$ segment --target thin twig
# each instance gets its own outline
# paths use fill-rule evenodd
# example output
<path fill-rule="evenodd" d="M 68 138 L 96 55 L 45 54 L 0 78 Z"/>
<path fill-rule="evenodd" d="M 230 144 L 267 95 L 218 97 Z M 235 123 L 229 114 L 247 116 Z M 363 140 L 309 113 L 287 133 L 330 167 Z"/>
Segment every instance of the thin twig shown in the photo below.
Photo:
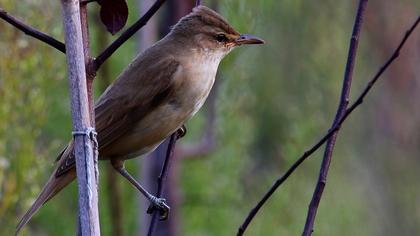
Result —
<path fill-rule="evenodd" d="M 317 150 L 338 130 L 339 130 L 344 121 L 349 117 L 356 108 L 362 104 L 364 99 L 373 86 L 381 76 L 399 55 L 402 48 L 405 44 L 408 39 L 418 25 L 420 21 L 420 15 L 417 19 L 405 34 L 399 45 L 395 50 L 391 56 L 380 68 L 373 78 L 367 84 L 362 92 L 358 97 L 354 103 L 347 109 L 345 113 L 333 127 L 316 143 L 310 148 L 301 155 L 293 164 L 281 177 L 277 179 L 266 193 L 253 209 L 249 213 L 247 217 L 239 228 L 237 234 L 238 235 L 243 235 L 249 225 L 255 216 L 261 208 L 272 195 L 291 174 L 309 157 Z"/>
<path fill-rule="evenodd" d="M 354 68 L 358 46 L 362 23 L 368 0 L 360 0 L 359 2 L 352 33 L 344 76 L 340 101 L 332 127 L 344 116 L 348 106 Z M 307 217 L 302 236 L 310 236 L 313 231 L 314 222 L 319 204 L 322 197 L 322 194 L 326 184 L 329 167 L 332 159 L 332 155 L 339 129 L 328 139 L 328 140 L 326 145 L 317 183 L 308 210 Z"/>
<path fill-rule="evenodd" d="M 177 140 L 185 135 L 185 128 L 180 128 L 175 132 L 171 135 L 169 141 L 165 158 L 161 171 L 157 179 L 157 190 L 156 197 L 161 197 L 163 191 L 163 187 L 164 181 L 168 172 L 169 166 L 172 158 L 174 154 L 175 146 Z M 149 236 L 153 235 L 153 234 L 159 213 L 158 211 L 154 211 L 152 217 L 149 227 L 147 236 L 148 235 Z"/>
<path fill-rule="evenodd" d="M 87 4 L 98 1 L 96 0 L 83 0 L 79 2 L 82 4 Z"/>
<path fill-rule="evenodd" d="M 343 122 L 352 112 L 356 108 L 363 103 L 364 99 L 368 93 L 372 88 L 379 78 L 386 70 L 395 59 L 399 57 L 401 49 L 405 44 L 408 39 L 420 22 L 420 15 L 419 15 L 416 20 L 413 24 L 406 32 L 403 38 L 396 49 L 395 50 L 392 55 L 386 62 L 379 70 L 375 75 L 368 83 L 362 92 L 356 100 L 346 111 L 346 112 L 342 118 L 339 123 L 339 127 Z"/>
<path fill-rule="evenodd" d="M 142 17 L 125 31 L 112 43 L 94 60 L 94 66 L 97 71 L 103 63 L 125 42 L 132 36 L 141 28 L 146 25 L 149 20 L 160 8 L 165 1 L 166 0 L 157 0 Z"/>
<path fill-rule="evenodd" d="M 57 40 L 51 36 L 44 33 L 26 24 L 20 20 L 13 16 L 7 13 L 4 9 L 0 8 L 0 18 L 1 18 L 13 26 L 26 34 L 35 38 L 51 46 L 64 53 L 66 52 L 65 45 L 65 44 Z"/>

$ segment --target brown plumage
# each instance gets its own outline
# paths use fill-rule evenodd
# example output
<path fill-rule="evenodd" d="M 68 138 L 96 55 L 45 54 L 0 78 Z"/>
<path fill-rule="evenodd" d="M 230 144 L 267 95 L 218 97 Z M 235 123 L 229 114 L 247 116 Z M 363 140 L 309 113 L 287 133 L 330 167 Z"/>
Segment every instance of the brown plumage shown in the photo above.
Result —
<path fill-rule="evenodd" d="M 223 31 L 228 34 L 235 35 L 240 35 L 236 30 L 232 28 L 226 20 L 216 12 L 206 7 L 195 7 L 191 13 L 181 19 L 174 27 L 176 30 L 185 29 L 189 32 L 192 30 L 203 30 L 199 28 L 199 27 L 205 25 L 219 28 Z M 195 29 L 190 25 L 200 26 Z"/>
<path fill-rule="evenodd" d="M 198 111 L 206 99 L 213 84 L 219 62 L 227 54 L 236 46 L 243 44 L 250 44 L 263 43 L 260 39 L 247 35 L 241 35 L 232 28 L 223 17 L 207 7 L 199 6 L 178 22 L 167 36 L 139 55 L 134 60 L 106 90 L 95 103 L 95 111 L 96 129 L 98 133 L 99 155 L 99 160 L 111 160 L 112 165 L 126 178 L 131 178 L 124 168 L 123 164 L 126 159 L 144 154 L 153 150 L 167 137 L 181 126 Z M 53 197 L 63 188 L 75 179 L 75 163 L 73 142 L 71 140 L 66 148 L 61 152 L 57 159 L 56 168 L 34 203 L 21 220 L 17 226 L 17 234 L 43 204 Z M 165 208 L 166 204 L 159 199 L 152 204 Z M 141 185 L 135 185 L 143 193 Z M 147 192 L 146 197 L 152 200 Z"/>

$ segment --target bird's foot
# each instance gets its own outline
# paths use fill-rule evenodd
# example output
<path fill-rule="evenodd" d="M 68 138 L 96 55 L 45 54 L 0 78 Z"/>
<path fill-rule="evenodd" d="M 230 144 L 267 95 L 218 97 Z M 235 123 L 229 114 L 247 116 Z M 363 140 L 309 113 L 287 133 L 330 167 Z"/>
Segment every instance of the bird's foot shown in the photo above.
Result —
<path fill-rule="evenodd" d="M 177 131 L 177 139 L 179 139 L 185 136 L 187 132 L 186 126 L 184 125 L 182 125 Z"/>
<path fill-rule="evenodd" d="M 159 212 L 159 220 L 162 221 L 166 220 L 168 218 L 169 214 L 170 208 L 166 203 L 166 199 L 162 198 L 159 198 L 152 196 L 150 200 L 151 203 L 148 208 L 147 211 L 148 214 L 152 214 L 155 210 L 158 210 Z"/>

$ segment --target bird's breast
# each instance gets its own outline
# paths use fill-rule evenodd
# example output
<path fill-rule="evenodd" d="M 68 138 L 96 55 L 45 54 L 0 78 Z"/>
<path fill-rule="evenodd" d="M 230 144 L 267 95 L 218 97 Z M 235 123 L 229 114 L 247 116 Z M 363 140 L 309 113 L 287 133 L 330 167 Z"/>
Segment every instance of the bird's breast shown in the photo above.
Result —
<path fill-rule="evenodd" d="M 214 83 L 218 65 L 220 61 L 209 58 L 208 60 L 196 60 L 195 63 L 188 64 L 184 69 L 183 80 L 182 84 L 177 92 L 177 97 L 179 97 L 180 106 L 188 115 L 187 119 L 191 117 L 201 108 L 209 94 L 210 91 Z"/>

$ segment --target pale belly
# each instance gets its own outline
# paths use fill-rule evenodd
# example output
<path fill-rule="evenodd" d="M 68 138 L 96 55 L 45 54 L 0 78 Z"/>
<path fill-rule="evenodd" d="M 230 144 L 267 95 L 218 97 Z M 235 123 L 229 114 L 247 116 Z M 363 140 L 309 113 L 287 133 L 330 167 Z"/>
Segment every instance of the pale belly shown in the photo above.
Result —
<path fill-rule="evenodd" d="M 141 120 L 126 134 L 115 142 L 112 146 L 112 150 L 107 151 L 107 157 L 117 157 L 124 159 L 132 158 L 151 152 L 169 136 L 189 120 L 203 105 L 207 97 L 214 82 L 214 77 L 212 78 L 208 78 L 200 84 L 189 83 L 191 86 L 180 89 L 175 96 L 177 99 L 169 100 L 169 102 L 161 105 Z"/>

